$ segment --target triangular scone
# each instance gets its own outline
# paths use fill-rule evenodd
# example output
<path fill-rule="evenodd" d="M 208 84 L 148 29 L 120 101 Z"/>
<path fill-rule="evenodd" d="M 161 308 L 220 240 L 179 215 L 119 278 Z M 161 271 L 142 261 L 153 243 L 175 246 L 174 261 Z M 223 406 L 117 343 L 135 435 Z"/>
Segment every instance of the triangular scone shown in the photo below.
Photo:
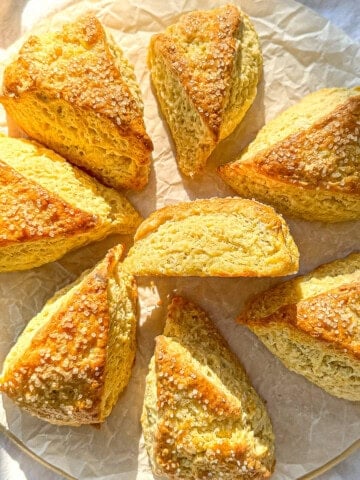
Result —
<path fill-rule="evenodd" d="M 274 438 L 270 420 L 262 402 L 251 385 L 243 368 L 220 334 L 201 309 L 180 297 L 173 299 L 169 307 L 164 334 L 157 337 L 154 357 L 152 358 L 146 384 L 142 423 L 146 446 L 154 473 L 164 475 L 168 478 L 195 479 L 269 479 L 274 466 Z"/>
<path fill-rule="evenodd" d="M 21 139 L 15 139 L 0 135 L 0 271 L 7 271 L 29 269 L 56 260 L 70 250 L 113 233 L 128 234 L 133 232 L 141 221 L 141 217 L 122 194 L 115 190 L 104 186 L 80 170 L 65 161 L 62 157 L 34 142 Z"/>
<path fill-rule="evenodd" d="M 26 40 L 14 61 L 5 68 L 2 93 L 0 100 L 9 115 L 29 136 L 58 152 L 70 161 L 84 168 L 106 184 L 118 188 L 142 189 L 148 181 L 152 143 L 145 131 L 142 102 L 132 67 L 124 57 L 121 51 L 106 34 L 100 22 L 94 17 L 87 15 L 63 26 L 62 30 L 31 36 Z"/>
<path fill-rule="evenodd" d="M 176 146 L 178 164 L 184 174 L 190 176 L 201 173 L 209 156 L 219 141 L 228 136 L 240 122 L 255 98 L 262 64 L 262 57 L 256 32 L 248 17 L 234 5 L 227 5 L 208 11 L 196 11 L 183 15 L 177 23 L 168 27 L 165 32 L 153 36 L 150 43 L 148 61 L 152 79 L 161 108 L 168 123 Z"/>
<path fill-rule="evenodd" d="M 135 235 L 135 242 L 124 262 L 131 273 L 138 275 L 200 276 L 245 277 L 282 276 L 298 272 L 299 253 L 285 221 L 271 207 L 249 200 L 237 198 L 212 198 L 177 204 L 165 207 L 151 214 L 139 227 Z"/>
<path fill-rule="evenodd" d="M 103 422 L 110 413 L 120 393 L 128 383 L 135 354 L 136 313 L 137 291 L 135 281 L 130 275 L 124 272 L 119 262 L 123 247 L 119 246 L 110 250 L 104 259 L 91 272 L 86 272 L 73 284 L 59 291 L 29 323 L 6 358 L 0 380 L 0 390 L 5 393 L 21 407 L 30 413 L 51 423 L 78 426 L 78 425 Z"/>
<path fill-rule="evenodd" d="M 353 401 L 360 401 L 360 252 L 322 266 L 307 275 L 298 277 L 262 293 L 251 300 L 238 320 L 247 325 L 274 354 L 278 356 L 287 368 L 305 376 L 309 380 L 333 395 Z"/>
<path fill-rule="evenodd" d="M 323 89 L 306 96 L 302 101 L 286 110 L 262 128 L 253 142 L 247 147 L 238 160 L 219 167 L 220 176 L 240 195 L 269 203 L 282 213 L 310 220 L 333 222 L 352 220 L 360 218 L 360 87 L 350 89 L 342 88 Z"/>

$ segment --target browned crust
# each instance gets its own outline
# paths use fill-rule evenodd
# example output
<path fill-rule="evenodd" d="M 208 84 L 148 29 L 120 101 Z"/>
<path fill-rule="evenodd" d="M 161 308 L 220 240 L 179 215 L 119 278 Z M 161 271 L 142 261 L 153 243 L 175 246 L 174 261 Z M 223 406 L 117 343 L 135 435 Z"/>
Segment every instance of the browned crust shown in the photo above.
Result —
<path fill-rule="evenodd" d="M 232 215 L 237 212 L 241 212 L 244 216 L 248 215 L 253 217 L 268 224 L 272 223 L 278 227 L 280 232 L 283 229 L 282 218 L 276 214 L 275 210 L 271 207 L 252 200 L 237 198 L 217 198 L 195 200 L 191 202 L 181 202 L 177 204 L 164 207 L 152 213 L 139 227 L 133 240 L 137 241 L 147 236 L 152 232 L 157 230 L 159 226 L 171 220 L 178 221 L 192 216 L 216 213 L 222 213 Z"/>
<path fill-rule="evenodd" d="M 294 185 L 306 189 L 317 189 L 355 195 L 360 195 L 360 156 L 355 149 L 359 149 L 360 139 L 360 94 L 350 97 L 328 115 L 322 118 L 309 128 L 290 135 L 285 139 L 260 152 L 251 158 L 244 161 L 239 160 L 219 167 L 218 171 L 225 179 L 242 172 L 246 175 L 263 175 L 281 183 Z M 321 153 L 328 150 L 333 157 L 331 162 L 324 162 Z"/>
<path fill-rule="evenodd" d="M 153 442 L 156 465 L 161 468 L 159 474 L 165 474 L 170 478 L 181 478 L 181 459 L 187 458 L 190 463 L 196 450 L 202 453 L 205 448 L 208 465 L 197 466 L 196 478 L 207 478 L 208 474 L 214 475 L 214 471 L 219 471 L 223 468 L 227 473 L 231 472 L 234 479 L 253 478 L 264 480 L 270 477 L 271 473 L 253 453 L 246 441 L 241 442 L 232 440 L 227 423 L 230 419 L 233 422 L 242 421 L 243 411 L 236 397 L 222 393 L 212 381 L 198 371 L 189 363 L 184 355 L 184 347 L 189 352 L 180 332 L 173 337 L 169 334 L 157 336 L 154 356 L 157 387 L 157 405 L 159 418 Z M 237 364 L 237 359 L 218 330 L 199 307 L 182 297 L 173 297 L 168 309 L 167 322 L 180 324 L 179 309 L 188 309 L 197 311 L 205 325 L 210 338 L 214 337 L 214 341 L 219 342 L 223 357 Z M 204 444 L 201 435 L 191 435 L 193 429 L 196 430 L 196 418 L 178 418 L 175 412 L 180 411 L 187 399 L 190 404 L 197 403 L 209 416 L 209 423 L 220 430 L 221 441 Z M 246 472 L 240 469 L 238 465 L 246 465 Z M 195 478 L 195 476 L 189 476 L 185 478 Z"/>
<path fill-rule="evenodd" d="M 176 343 L 164 336 L 160 336 L 156 338 L 155 359 L 155 365 L 157 377 L 157 403 L 160 420 L 157 426 L 154 442 L 154 454 L 158 465 L 168 474 L 175 474 L 180 465 L 178 455 L 189 456 L 186 452 L 197 447 L 196 443 L 190 445 L 186 435 L 192 430 L 192 420 L 184 420 L 177 424 L 177 428 L 170 427 L 174 424 L 174 414 L 177 410 L 180 402 L 177 398 L 177 393 L 193 402 L 198 402 L 207 411 L 219 421 L 240 416 L 242 412 L 238 405 L 230 398 L 221 393 L 210 381 L 201 375 L 190 365 L 185 362 Z M 209 457 L 216 457 L 219 463 L 227 461 L 227 452 L 231 448 L 226 441 L 219 444 L 208 446 Z M 237 459 L 243 459 L 245 454 L 248 450 L 246 443 L 236 445 Z"/>
<path fill-rule="evenodd" d="M 6 106 L 8 102 L 21 101 L 21 97 L 27 94 L 36 95 L 46 102 L 56 99 L 62 99 L 77 108 L 91 111 L 111 121 L 121 135 L 132 137 L 140 147 L 149 153 L 153 150 L 152 142 L 146 133 L 140 109 L 116 66 L 114 57 L 109 47 L 104 29 L 96 17 L 88 14 L 79 18 L 73 23 L 65 24 L 60 32 L 56 34 L 57 41 L 47 56 L 41 46 L 43 42 L 42 36 L 31 35 L 23 45 L 16 60 L 5 69 L 4 76 L 3 91 L 0 100 Z M 66 67 L 58 68 L 57 61 L 62 55 L 62 47 L 63 43 L 82 45 L 86 49 L 84 53 L 68 58 L 66 62 Z M 147 155 L 137 160 L 141 163 L 148 163 Z"/>
<path fill-rule="evenodd" d="M 271 472 L 264 467 L 259 460 L 249 455 L 249 447 L 244 443 L 239 443 L 235 444 L 224 438 L 222 442 L 206 445 L 206 453 L 208 460 L 208 466 L 197 467 L 197 476 L 185 477 L 191 479 L 204 478 L 214 478 L 214 469 L 210 465 L 216 465 L 215 469 L 220 469 L 222 465 L 227 472 L 231 471 L 234 479 L 253 478 L 261 480 L 265 480 L 271 477 Z M 176 429 L 170 427 L 172 420 L 171 414 L 163 417 L 156 433 L 154 454 L 158 465 L 161 469 L 160 474 L 165 474 L 167 478 L 178 479 L 178 469 L 181 469 L 179 455 L 184 455 L 191 461 L 192 455 L 188 455 L 197 445 L 193 439 L 190 441 L 185 438 L 191 425 L 181 424 L 182 429 L 179 433 Z M 244 464 L 246 461 L 246 476 L 239 467 L 239 464 Z M 173 450 L 176 444 L 176 452 Z"/>
<path fill-rule="evenodd" d="M 156 371 L 158 379 L 157 386 L 158 409 L 160 415 L 170 409 L 176 410 L 177 403 L 175 394 L 180 392 L 184 395 L 202 404 L 210 412 L 214 415 L 220 417 L 232 417 L 241 415 L 241 409 L 231 399 L 220 392 L 209 380 L 202 376 L 190 365 L 185 363 L 180 350 L 176 348 L 177 344 L 167 337 L 161 335 L 156 338 L 155 359 Z"/>
<path fill-rule="evenodd" d="M 290 325 L 297 330 L 326 343 L 339 350 L 352 355 L 360 360 L 360 330 L 358 322 L 360 315 L 360 282 L 354 282 L 330 290 L 326 292 L 298 302 L 282 306 L 274 313 L 265 317 L 250 317 L 242 316 L 239 321 L 249 326 L 274 327 L 279 328 L 280 325 Z"/>
<path fill-rule="evenodd" d="M 212 133 L 215 140 L 218 140 L 222 121 L 228 99 L 227 93 L 230 82 L 237 50 L 237 43 L 243 22 L 242 15 L 238 8 L 233 5 L 228 5 L 209 11 L 196 11 L 183 15 L 178 22 L 167 29 L 165 33 L 154 35 L 151 40 L 151 47 L 157 55 L 161 55 L 169 68 L 179 80 L 191 101 L 201 117 Z M 185 53 L 185 49 L 179 42 L 174 41 L 173 32 L 182 37 L 184 43 L 189 44 L 195 40 L 200 43 L 211 44 L 209 56 L 199 63 L 198 59 L 191 60 Z"/>
<path fill-rule="evenodd" d="M 0 246 L 2 247 L 21 242 L 33 241 L 50 238 L 68 237 L 81 234 L 94 229 L 99 225 L 99 220 L 96 215 L 92 215 L 71 205 L 34 182 L 24 177 L 14 169 L 0 160 Z"/>
<path fill-rule="evenodd" d="M 71 296 L 68 303 L 61 308 L 34 336 L 26 354 L 1 377 L 0 390 L 5 393 L 23 408 L 31 413 L 52 423 L 75 425 L 95 423 L 103 420 L 100 409 L 104 386 L 104 377 L 110 318 L 109 314 L 107 290 L 109 273 L 115 266 L 122 251 L 122 245 L 110 250 L 102 262 L 89 274 L 78 292 Z"/>

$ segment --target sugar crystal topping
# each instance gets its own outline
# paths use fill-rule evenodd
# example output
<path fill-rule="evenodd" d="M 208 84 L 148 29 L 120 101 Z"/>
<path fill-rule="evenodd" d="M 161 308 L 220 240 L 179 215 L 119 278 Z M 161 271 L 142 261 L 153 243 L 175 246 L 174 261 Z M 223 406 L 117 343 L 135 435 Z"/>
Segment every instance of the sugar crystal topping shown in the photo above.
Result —
<path fill-rule="evenodd" d="M 300 185 L 304 187 L 313 186 L 329 190 L 360 194 L 360 94 L 351 97 L 326 117 L 321 119 L 314 125 L 306 130 L 302 130 L 291 135 L 282 141 L 255 156 L 253 160 L 256 168 L 262 173 L 277 177 L 286 182 Z"/>
<path fill-rule="evenodd" d="M 97 217 L 72 206 L 34 182 L 25 178 L 18 172 L 0 160 L 0 245 L 6 245 L 16 242 L 32 241 L 43 238 L 55 238 L 66 235 L 73 235 L 80 232 L 85 232 L 96 227 L 98 222 Z"/>
<path fill-rule="evenodd" d="M 219 131 L 228 98 L 227 92 L 230 86 L 232 72 L 239 45 L 238 38 L 242 23 L 241 14 L 235 6 L 227 5 L 227 6 L 208 12 L 197 11 L 184 15 L 177 24 L 170 26 L 165 33 L 156 36 L 154 45 L 170 63 L 172 69 L 179 78 L 192 101 L 198 111 L 215 134 Z"/>
<path fill-rule="evenodd" d="M 85 16 L 72 23 L 65 24 L 61 31 L 30 37 L 24 44 L 19 53 L 18 60 L 7 68 L 5 72 L 6 94 L 10 96 L 19 96 L 26 91 L 36 90 L 44 101 L 61 98 L 72 104 L 95 112 L 110 119 L 121 129 L 138 128 L 140 133 L 144 133 L 141 111 L 116 65 L 116 60 L 107 40 L 105 32 L 96 17 Z"/>
<path fill-rule="evenodd" d="M 5 372 L 1 389 L 31 413 L 57 421 L 75 423 L 94 423 L 99 421 L 99 411 L 104 383 L 104 378 L 109 320 L 106 273 L 109 266 L 109 260 L 107 256 L 75 289 L 71 296 L 34 335 L 29 349 L 9 370 Z M 102 322 L 97 321 L 101 316 Z"/>

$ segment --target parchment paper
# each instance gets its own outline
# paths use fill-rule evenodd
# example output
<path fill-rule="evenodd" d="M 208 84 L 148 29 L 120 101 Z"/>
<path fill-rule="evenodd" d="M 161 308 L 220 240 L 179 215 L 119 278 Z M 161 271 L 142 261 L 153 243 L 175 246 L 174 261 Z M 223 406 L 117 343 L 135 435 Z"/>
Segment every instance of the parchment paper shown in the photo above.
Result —
<path fill-rule="evenodd" d="M 360 437 L 360 405 L 330 396 L 303 378 L 286 370 L 245 327 L 236 325 L 234 320 L 248 296 L 283 280 L 281 279 L 250 279 L 144 278 L 138 280 L 141 312 L 138 330 L 138 351 L 131 381 L 107 421 L 98 429 L 88 426 L 77 428 L 52 426 L 24 413 L 4 397 L 0 402 L 0 421 L 30 449 L 52 464 L 79 479 L 130 480 L 134 479 L 149 480 L 153 478 L 144 448 L 139 420 L 141 412 L 147 366 L 153 351 L 155 335 L 162 332 L 169 293 L 175 292 L 185 295 L 207 310 L 245 366 L 254 385 L 267 404 L 275 431 L 277 464 L 274 480 L 295 479 L 324 464 L 344 450 Z M 50 16 L 51 28 L 90 8 L 112 32 L 128 58 L 132 61 L 143 93 L 147 129 L 154 143 L 154 167 L 148 187 L 142 193 L 128 194 L 143 216 L 164 205 L 190 199 L 234 195 L 215 174 L 216 166 L 232 159 L 254 136 L 263 123 L 308 93 L 325 86 L 353 86 L 360 83 L 360 60 L 359 47 L 332 25 L 292 0 L 235 1 L 251 17 L 259 34 L 264 56 L 264 74 L 255 103 L 237 130 L 217 148 L 209 162 L 205 176 L 200 181 L 182 178 L 177 169 L 170 137 L 151 88 L 146 63 L 146 50 L 150 36 L 176 20 L 181 13 L 199 8 L 212 8 L 225 2 L 213 0 L 145 0 L 110 0 L 75 2 L 70 0 L 42 3 L 41 11 L 34 10 L 34 2 L 30 1 L 22 16 L 22 32 L 28 30 L 40 16 Z M 69 254 L 60 261 L 33 270 L 0 275 L 1 338 L 0 343 L 0 363 L 27 322 L 56 290 L 71 281 L 84 269 L 96 263 L 110 246 L 119 241 L 129 242 L 128 238 L 113 237 Z M 288 220 L 301 256 L 300 273 L 308 272 L 318 265 L 360 249 L 360 221 L 334 225 Z M 2 38 L 14 40 L 20 33 L 14 23 L 21 10 L 13 10 L 13 15 L 3 16 L 6 28 L 2 30 Z M 6 132 L 5 116 L 2 111 L 1 129 Z M 6 58 L 11 50 L 1 52 L 1 58 Z"/>

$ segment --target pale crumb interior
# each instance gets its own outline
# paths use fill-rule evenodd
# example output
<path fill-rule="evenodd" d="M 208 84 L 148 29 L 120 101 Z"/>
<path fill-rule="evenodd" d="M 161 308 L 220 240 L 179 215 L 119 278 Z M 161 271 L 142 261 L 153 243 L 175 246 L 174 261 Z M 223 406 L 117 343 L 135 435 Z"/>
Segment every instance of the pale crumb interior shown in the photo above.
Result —
<path fill-rule="evenodd" d="M 191 176 L 202 171 L 211 152 L 215 147 L 216 143 L 213 136 L 197 111 L 191 102 L 186 92 L 180 82 L 175 76 L 167 65 L 165 59 L 157 53 L 153 51 L 151 62 L 151 72 L 152 80 L 156 88 L 156 93 L 163 113 L 169 125 L 176 148 L 177 154 L 177 158 L 180 169 L 184 174 Z"/>
<path fill-rule="evenodd" d="M 152 232 L 146 237 L 137 241 L 131 250 L 125 262 L 130 271 L 140 274 L 186 275 L 254 276 L 282 274 L 287 265 L 289 274 L 296 269 L 296 249 L 292 240 L 286 239 L 288 233 L 285 225 L 276 224 L 267 224 L 256 218 L 250 218 L 234 212 L 233 216 L 220 213 L 189 216 L 180 220 L 168 221 L 158 227 L 156 231 Z"/>
<path fill-rule="evenodd" d="M 262 328 L 257 326 L 251 327 L 271 352 L 277 356 L 283 362 L 286 367 L 295 372 L 301 374 L 331 394 L 343 398 L 354 401 L 360 401 L 360 367 L 359 360 L 345 353 L 336 350 L 330 346 L 324 344 L 320 349 L 318 341 L 314 338 L 301 332 L 296 331 L 290 326 L 281 325 L 281 328 Z"/>
<path fill-rule="evenodd" d="M 35 121 L 33 120 L 25 130 L 34 138 L 57 152 L 77 165 L 91 171 L 93 175 L 107 184 L 119 188 L 130 188 L 134 181 L 141 183 L 148 173 L 149 165 L 138 165 L 133 156 L 136 150 L 130 146 L 130 139 L 120 136 L 113 122 L 100 117 L 93 112 L 89 110 L 85 114 L 67 102 L 60 100 L 44 100 L 28 94 L 22 96 L 20 108 L 9 103 L 5 106 L 16 123 L 22 126 L 28 124 L 30 118 L 34 117 L 33 112 L 37 112 Z"/>
<path fill-rule="evenodd" d="M 133 277 L 123 271 L 121 264 L 118 264 L 108 282 L 108 298 L 110 319 L 109 334 L 109 342 L 107 347 L 107 351 L 104 392 L 101 409 L 103 418 L 106 418 L 110 413 L 120 394 L 128 383 L 130 378 L 132 365 L 135 357 L 136 345 L 136 321 L 137 300 L 136 289 Z"/>
<path fill-rule="evenodd" d="M 246 154 L 233 165 L 231 164 L 225 165 L 223 170 L 220 170 L 220 174 L 226 182 L 240 195 L 246 198 L 255 198 L 261 202 L 272 205 L 277 211 L 290 216 L 300 217 L 310 221 L 314 220 L 332 223 L 342 221 L 349 221 L 359 219 L 360 203 L 360 199 L 355 195 L 338 192 L 327 191 L 323 189 L 306 189 L 290 183 L 280 182 L 278 180 L 262 175 L 247 168 L 245 162 L 242 166 L 242 158 L 248 158 Z"/>

